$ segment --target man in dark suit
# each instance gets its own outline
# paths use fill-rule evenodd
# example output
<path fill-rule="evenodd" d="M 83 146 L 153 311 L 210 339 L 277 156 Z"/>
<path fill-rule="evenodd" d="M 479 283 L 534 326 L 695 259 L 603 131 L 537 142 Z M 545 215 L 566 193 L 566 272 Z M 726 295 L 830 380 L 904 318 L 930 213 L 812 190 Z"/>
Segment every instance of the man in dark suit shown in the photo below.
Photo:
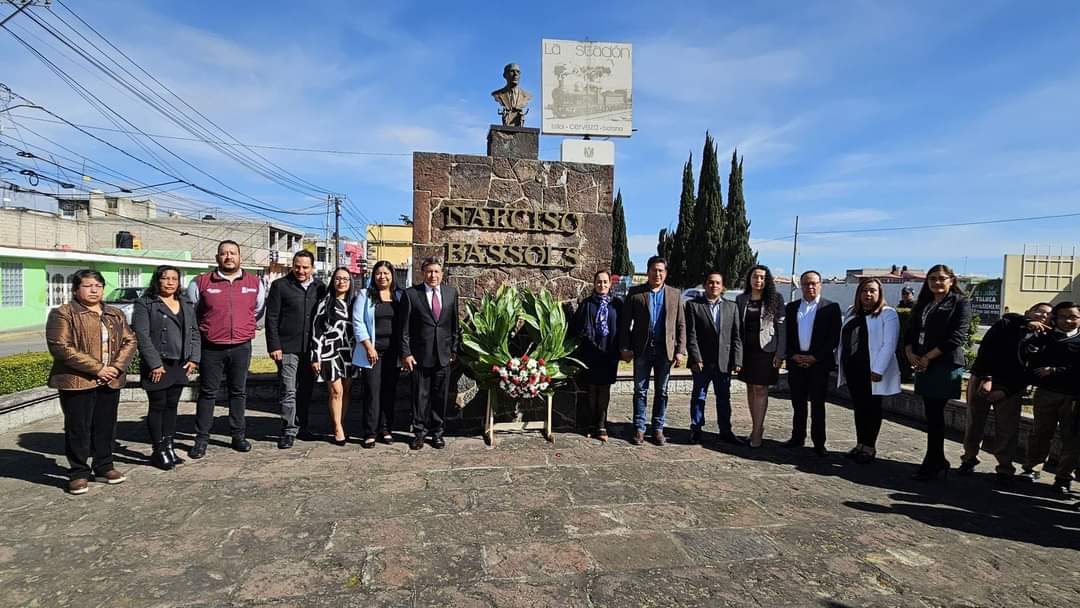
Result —
<path fill-rule="evenodd" d="M 713 384 L 719 431 L 719 442 L 739 443 L 731 429 L 730 381 L 732 372 L 738 373 L 742 365 L 743 353 L 741 337 L 741 322 L 736 304 L 721 298 L 724 290 L 722 274 L 714 271 L 708 274 L 704 282 L 705 294 L 687 302 L 685 312 L 687 331 L 687 344 L 689 366 L 693 377 L 693 387 L 690 404 L 691 434 L 692 441 L 696 443 L 700 441 L 705 419 L 704 410 L 709 384 Z"/>
<path fill-rule="evenodd" d="M 821 277 L 819 273 L 811 270 L 800 275 L 801 299 L 787 304 L 787 363 L 789 387 L 794 411 L 791 438 L 784 444 L 791 448 L 805 445 L 806 433 L 807 405 L 808 400 L 811 408 L 811 438 L 814 445 L 814 452 L 820 456 L 826 456 L 826 417 L 825 404 L 830 373 L 835 364 L 834 352 L 839 343 L 842 320 L 839 304 L 820 297 L 821 287 Z"/>
<path fill-rule="evenodd" d="M 624 362 L 634 361 L 634 423 L 637 431 L 630 441 L 636 446 L 644 443 L 646 424 L 645 414 L 648 392 L 649 375 L 654 377 L 654 397 L 652 415 L 653 440 L 658 446 L 667 443 L 663 431 L 667 402 L 667 387 L 671 368 L 681 366 L 686 354 L 686 326 L 680 291 L 665 284 L 667 273 L 667 261 L 659 255 L 648 259 L 648 278 L 646 284 L 631 289 L 627 296 L 620 319 L 620 348 Z"/>
<path fill-rule="evenodd" d="M 441 284 L 443 276 L 441 259 L 428 257 L 421 265 L 424 282 L 406 290 L 400 304 L 402 324 L 400 341 L 401 365 L 412 374 L 413 428 L 415 436 L 409 447 L 414 450 L 422 449 L 426 435 L 431 435 L 433 448 L 442 449 L 445 445 L 443 435 L 451 366 L 456 359 L 460 335 L 457 292 L 453 287 Z"/>

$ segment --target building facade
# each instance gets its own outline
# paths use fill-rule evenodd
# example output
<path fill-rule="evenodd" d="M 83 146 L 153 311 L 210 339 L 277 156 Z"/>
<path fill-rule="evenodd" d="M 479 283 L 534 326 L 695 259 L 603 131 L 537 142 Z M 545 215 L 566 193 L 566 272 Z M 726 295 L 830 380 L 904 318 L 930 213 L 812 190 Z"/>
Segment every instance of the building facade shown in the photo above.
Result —
<path fill-rule="evenodd" d="M 1069 252 L 1059 249 L 1057 254 L 1034 249 L 1020 254 L 1008 254 L 1004 256 L 1003 277 L 1001 291 L 1002 296 L 1001 300 L 1003 312 L 1023 312 L 1038 302 L 1080 301 L 1080 257 L 1076 256 L 1074 251 Z"/>
<path fill-rule="evenodd" d="M 70 301 L 72 296 L 71 276 L 79 270 L 88 268 L 100 271 L 106 280 L 106 294 L 118 287 L 140 288 L 147 286 L 156 267 L 165 264 L 173 265 L 181 271 L 183 282 L 212 267 L 212 263 L 190 261 L 185 253 L 145 251 L 127 255 L 119 255 L 115 252 L 98 253 L 0 246 L 0 332 L 41 327 L 45 322 L 49 310 Z"/>
<path fill-rule="evenodd" d="M 413 225 L 377 224 L 368 224 L 366 230 L 368 268 L 378 261 L 385 260 L 391 262 L 395 269 L 395 281 L 400 286 L 409 285 L 411 276 L 413 236 Z"/>

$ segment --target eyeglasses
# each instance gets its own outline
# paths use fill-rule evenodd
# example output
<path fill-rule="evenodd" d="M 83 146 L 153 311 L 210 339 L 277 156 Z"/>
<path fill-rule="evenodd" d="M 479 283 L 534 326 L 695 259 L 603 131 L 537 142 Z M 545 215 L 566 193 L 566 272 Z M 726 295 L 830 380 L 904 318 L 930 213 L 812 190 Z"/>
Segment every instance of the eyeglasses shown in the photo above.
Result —
<path fill-rule="evenodd" d="M 350 282 L 352 278 L 348 277 L 334 277 L 333 280 L 335 282 Z"/>

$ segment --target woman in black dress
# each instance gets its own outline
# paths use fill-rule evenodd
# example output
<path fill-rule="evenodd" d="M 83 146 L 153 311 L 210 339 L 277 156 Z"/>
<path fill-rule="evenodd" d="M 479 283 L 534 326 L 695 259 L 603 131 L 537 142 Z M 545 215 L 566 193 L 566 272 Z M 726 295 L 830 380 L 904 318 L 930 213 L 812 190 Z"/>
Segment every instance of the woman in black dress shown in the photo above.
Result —
<path fill-rule="evenodd" d="M 752 430 L 747 443 L 754 448 L 761 446 L 764 430 L 764 419 L 767 411 L 769 387 L 778 382 L 779 370 L 785 356 L 786 332 L 784 300 L 776 291 L 773 275 L 767 266 L 755 265 L 747 273 L 744 281 L 745 291 L 736 297 L 736 302 L 742 322 L 742 339 L 744 351 L 743 365 L 738 377 L 747 384 L 748 392 L 747 398 L 752 421 Z"/>
<path fill-rule="evenodd" d="M 611 386 L 615 382 L 619 359 L 618 320 L 622 302 L 610 295 L 611 275 L 606 271 L 600 271 L 594 274 L 594 289 L 592 294 L 580 303 L 571 321 L 571 329 L 582 339 L 576 356 L 586 365 L 578 379 L 586 388 L 591 412 L 589 418 L 590 430 L 595 438 L 602 442 L 609 440 L 606 425 Z"/>
<path fill-rule="evenodd" d="M 971 317 L 970 304 L 957 284 L 955 273 L 946 265 L 940 264 L 932 267 L 929 271 L 911 313 L 908 329 L 904 337 L 906 358 L 915 371 L 915 392 L 923 398 L 927 427 L 927 449 L 925 457 L 914 478 L 920 480 L 930 480 L 947 473 L 950 465 L 944 454 L 944 439 L 945 433 L 944 410 L 949 399 L 959 399 L 961 392 L 961 380 L 965 364 L 964 349 L 967 343 Z"/>
<path fill-rule="evenodd" d="M 362 426 L 363 448 L 373 448 L 377 437 L 385 444 L 393 443 L 392 427 L 397 385 L 400 373 L 397 341 L 394 337 L 397 326 L 398 305 L 402 296 L 402 291 L 396 287 L 393 276 L 394 268 L 390 261 L 380 260 L 371 269 L 371 285 L 357 296 L 353 309 L 353 325 L 356 344 L 352 357 L 353 364 L 360 369 L 361 382 L 364 389 Z"/>
<path fill-rule="evenodd" d="M 180 274 L 177 268 L 165 264 L 156 269 L 144 294 L 133 304 L 132 323 L 138 344 L 142 387 L 147 392 L 148 404 L 147 422 L 152 442 L 151 464 L 163 470 L 169 470 L 184 461 L 176 454 L 173 442 L 179 398 L 191 372 L 197 368 L 201 352 L 201 338 L 197 325 L 194 306 L 180 288 Z"/>
<path fill-rule="evenodd" d="M 319 382 L 324 382 L 328 385 L 329 398 L 328 403 L 331 422 L 334 432 L 333 444 L 346 445 L 347 437 L 343 424 L 348 409 L 351 381 L 358 373 L 352 362 L 352 355 L 355 344 L 351 320 L 352 300 L 352 278 L 348 268 L 340 267 L 333 272 L 326 298 L 320 302 L 313 322 L 311 364 Z"/>

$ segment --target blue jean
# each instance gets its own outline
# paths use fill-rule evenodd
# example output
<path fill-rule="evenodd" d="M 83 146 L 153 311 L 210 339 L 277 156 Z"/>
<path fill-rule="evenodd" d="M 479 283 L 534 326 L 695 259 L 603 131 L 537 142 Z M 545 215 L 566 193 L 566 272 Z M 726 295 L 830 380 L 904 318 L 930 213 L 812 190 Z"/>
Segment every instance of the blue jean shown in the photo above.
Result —
<path fill-rule="evenodd" d="M 651 421 L 654 433 L 662 431 L 664 426 L 668 395 L 667 388 L 672 362 L 667 360 L 663 352 L 658 354 L 654 348 L 650 348 L 634 359 L 634 422 L 636 429 L 640 432 L 645 432 L 646 428 L 645 412 L 647 403 L 648 389 L 650 374 L 654 379 L 654 393 L 652 415 Z"/>
<path fill-rule="evenodd" d="M 692 373 L 693 383 L 690 405 L 690 429 L 700 431 L 705 425 L 705 404 L 709 386 L 712 383 L 716 404 L 717 421 L 720 435 L 731 433 L 730 374 L 721 371 L 719 367 L 706 367 L 701 373 Z"/>

